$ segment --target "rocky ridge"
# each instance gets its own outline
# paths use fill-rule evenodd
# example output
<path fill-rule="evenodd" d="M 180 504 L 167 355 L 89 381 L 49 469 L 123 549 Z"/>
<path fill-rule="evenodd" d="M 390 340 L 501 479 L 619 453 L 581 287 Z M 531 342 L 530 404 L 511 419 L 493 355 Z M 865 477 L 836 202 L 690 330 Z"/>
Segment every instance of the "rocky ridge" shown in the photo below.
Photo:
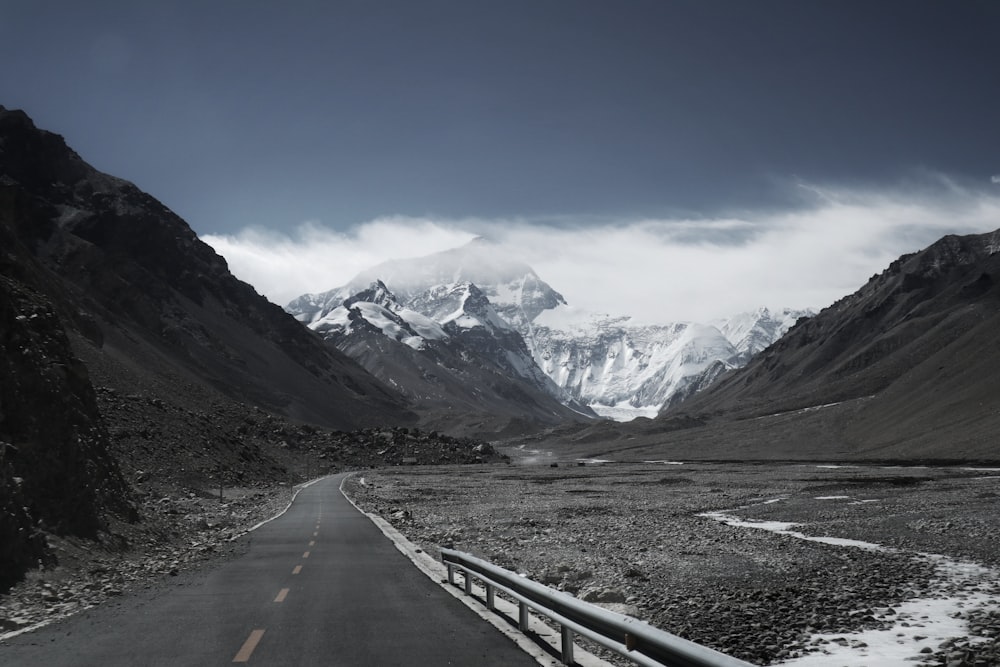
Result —
<path fill-rule="evenodd" d="M 750 357 L 776 340 L 799 317 L 810 315 L 811 311 L 784 311 L 774 314 L 765 308 L 718 323 L 728 335 L 715 326 L 692 323 L 638 324 L 642 312 L 629 317 L 583 313 L 567 305 L 565 298 L 541 279 L 531 267 L 510 256 L 508 251 L 486 240 L 477 239 L 464 246 L 424 257 L 388 261 L 359 274 L 346 285 L 322 293 L 301 295 L 285 308 L 313 330 L 346 326 L 343 304 L 379 284 L 391 289 L 400 311 L 404 308 L 443 325 L 456 319 L 470 304 L 483 328 L 470 328 L 478 338 L 474 349 L 491 356 L 516 377 L 524 378 L 577 413 L 588 413 L 592 409 L 604 416 L 624 420 L 638 416 L 653 417 L 663 406 L 675 404 L 709 385 L 721 372 L 744 365 Z M 354 346 L 353 358 L 363 357 L 363 351 Z M 501 350 L 508 361 L 499 358 L 495 350 Z"/>
<path fill-rule="evenodd" d="M 188 225 L 160 202 L 128 182 L 97 171 L 53 133 L 37 128 L 24 112 L 0 108 L 0 470 L 0 591 L 17 581 L 29 568 L 56 566 L 57 555 L 47 545 L 48 540 L 90 539 L 141 549 L 142 541 L 128 543 L 115 539 L 146 519 L 135 486 L 153 475 L 175 490 L 164 489 L 165 497 L 188 487 L 250 485 L 296 475 L 297 453 L 285 451 L 271 433 L 253 430 L 265 415 L 351 431 L 378 424 L 405 426 L 416 421 L 401 397 L 299 325 L 293 318 L 230 274 L 226 262 L 198 238 Z M 362 465 L 384 458 L 352 445 L 344 449 L 343 464 Z"/>
<path fill-rule="evenodd" d="M 802 321 L 743 368 L 726 375 L 708 389 L 664 413 L 648 434 L 634 433 L 630 447 L 655 441 L 657 445 L 633 452 L 652 459 L 689 447 L 711 456 L 726 456 L 735 440 L 742 442 L 742 455 L 764 458 L 918 459 L 995 461 L 1000 457 L 993 437 L 1000 425 L 1000 405 L 994 383 L 1000 364 L 995 334 L 1000 318 L 1000 235 L 999 231 L 980 235 L 947 236 L 923 250 L 900 258 L 857 290 L 806 321 Z M 703 427 L 665 436 L 671 421 L 685 416 L 701 422 Z"/>
<path fill-rule="evenodd" d="M 297 316 L 331 345 L 359 362 L 364 368 L 408 398 L 422 426 L 487 437 L 516 434 L 564 423 L 584 420 L 589 411 L 581 406 L 566 407 L 552 395 L 560 393 L 550 379 L 536 366 L 519 334 L 497 314 L 486 295 L 470 282 L 435 287 L 416 295 L 406 305 L 380 280 L 347 297 L 334 307 L 330 302 L 321 313 L 298 312 Z"/>

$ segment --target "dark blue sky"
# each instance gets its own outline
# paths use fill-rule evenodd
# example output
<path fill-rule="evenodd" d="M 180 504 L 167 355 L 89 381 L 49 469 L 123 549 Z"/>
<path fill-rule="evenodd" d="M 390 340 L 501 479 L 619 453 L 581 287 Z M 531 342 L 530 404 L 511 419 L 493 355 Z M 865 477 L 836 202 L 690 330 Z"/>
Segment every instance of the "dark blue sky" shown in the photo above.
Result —
<path fill-rule="evenodd" d="M 39 126 L 58 132 L 97 168 L 133 181 L 183 216 L 200 233 L 230 233 L 249 225 L 281 230 L 310 219 L 343 229 L 382 215 L 546 219 L 580 222 L 656 216 L 704 215 L 795 206 L 795 181 L 869 188 L 893 185 L 932 171 L 985 191 L 1000 168 L 1000 3 L 952 1 L 647 1 L 521 0 L 256 2 L 250 0 L 154 2 L 68 2 L 0 0 L 0 105 L 27 110 Z"/>

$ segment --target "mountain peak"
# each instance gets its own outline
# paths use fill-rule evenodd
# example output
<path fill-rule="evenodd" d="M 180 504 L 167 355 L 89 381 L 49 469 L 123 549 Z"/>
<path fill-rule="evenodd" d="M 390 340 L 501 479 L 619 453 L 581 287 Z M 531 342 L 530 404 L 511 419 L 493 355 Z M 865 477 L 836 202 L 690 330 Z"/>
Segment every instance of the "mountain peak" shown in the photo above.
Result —
<path fill-rule="evenodd" d="M 510 256 L 492 241 L 483 237 L 476 237 L 465 245 L 422 257 L 388 261 L 360 273 L 347 284 L 320 294 L 303 295 L 289 303 L 286 309 L 304 323 L 313 322 L 341 304 L 344 299 L 366 289 L 378 280 L 392 287 L 393 292 L 401 303 L 412 305 L 415 300 L 426 300 L 429 291 L 471 283 L 491 302 L 492 306 L 505 321 L 519 329 L 527 328 L 531 321 L 544 311 L 566 303 L 565 298 L 541 279 L 529 265 Z"/>
<path fill-rule="evenodd" d="M 23 110 L 17 109 L 9 109 L 2 105 L 0 105 L 0 121 L 5 122 L 14 122 L 26 125 L 32 129 L 37 129 L 32 120 Z"/>
<path fill-rule="evenodd" d="M 361 302 L 373 303 L 384 307 L 399 306 L 399 302 L 397 298 L 381 280 L 376 280 L 370 284 L 368 288 L 349 297 L 342 302 L 343 307 L 350 309 L 354 303 Z"/>
<path fill-rule="evenodd" d="M 479 236 L 459 247 L 419 258 L 387 262 L 360 274 L 346 286 L 320 295 L 305 295 L 287 306 L 299 320 L 313 327 L 348 296 L 367 290 L 361 300 L 376 301 L 370 287 L 390 284 L 398 302 L 440 324 L 450 336 L 495 336 L 506 340 L 516 333 L 531 356 L 535 366 L 554 383 L 553 394 L 565 401 L 576 400 L 604 406 L 626 405 L 653 414 L 675 391 L 691 386 L 691 377 L 702 375 L 707 366 L 727 368 L 744 364 L 754 353 L 771 344 L 804 313 L 786 310 L 776 311 L 763 307 L 729 320 L 726 331 L 698 324 L 664 323 L 640 324 L 628 316 L 611 317 L 585 313 L 567 305 L 564 297 L 539 278 L 531 267 L 506 253 L 507 249 Z"/>

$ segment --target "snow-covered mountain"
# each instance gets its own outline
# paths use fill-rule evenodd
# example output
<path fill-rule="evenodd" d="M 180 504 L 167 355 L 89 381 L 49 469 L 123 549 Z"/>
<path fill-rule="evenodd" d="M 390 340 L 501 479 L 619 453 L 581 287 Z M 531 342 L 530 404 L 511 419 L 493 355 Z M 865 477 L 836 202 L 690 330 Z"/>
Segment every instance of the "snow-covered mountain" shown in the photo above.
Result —
<path fill-rule="evenodd" d="M 302 295 L 285 308 L 316 331 L 348 331 L 354 318 L 363 318 L 390 338 L 420 351 L 427 340 L 441 340 L 440 335 L 459 337 L 463 332 L 467 343 L 480 354 L 490 349 L 491 362 L 577 410 L 581 404 L 604 416 L 624 420 L 640 416 L 655 416 L 659 410 L 699 391 L 726 370 L 743 366 L 753 355 L 779 338 L 804 312 L 785 310 L 775 314 L 764 308 L 712 324 L 684 323 L 638 324 L 630 317 L 589 314 L 569 306 L 561 295 L 539 277 L 530 266 L 510 258 L 491 242 L 478 238 L 465 246 L 420 258 L 386 262 L 360 274 L 347 285 L 324 293 Z M 395 303 L 389 308 L 382 303 L 389 285 Z"/>
<path fill-rule="evenodd" d="M 406 304 L 379 279 L 364 289 L 337 303 L 334 297 L 328 296 L 321 301 L 330 306 L 314 312 L 296 312 L 291 304 L 288 309 L 299 319 L 326 338 L 339 340 L 350 336 L 356 326 L 364 326 L 370 331 L 378 330 L 387 337 L 419 351 L 426 349 L 428 341 L 437 341 L 441 344 L 457 341 L 512 376 L 521 378 L 566 403 L 571 401 L 536 364 L 522 337 L 496 310 L 488 298 L 475 284 L 468 282 L 433 285 L 423 291 L 411 290 Z M 340 288 L 327 294 L 339 297 L 350 289 Z"/>
<path fill-rule="evenodd" d="M 478 238 L 463 246 L 424 257 L 387 261 L 359 274 L 346 285 L 323 293 L 304 295 L 289 303 L 286 309 L 307 324 L 321 313 L 337 307 L 343 301 L 379 280 L 389 286 L 400 301 L 425 314 L 442 308 L 438 301 L 453 287 L 465 283 L 474 284 L 486 297 L 503 320 L 519 331 L 524 330 L 541 312 L 566 303 L 564 297 L 539 278 L 530 266 L 506 256 L 487 240 Z"/>
<path fill-rule="evenodd" d="M 546 374 L 575 398 L 595 410 L 598 414 L 620 420 L 643 416 L 652 417 L 678 392 L 683 390 L 712 364 L 720 361 L 725 369 L 732 368 L 739 353 L 716 327 L 691 323 L 674 323 L 662 325 L 634 325 L 630 318 L 582 314 L 564 306 L 539 314 L 529 334 L 535 358 Z"/>
<path fill-rule="evenodd" d="M 443 340 L 449 338 L 442 324 L 411 309 L 403 307 L 380 280 L 367 289 L 346 299 L 342 303 L 311 323 L 310 328 L 322 334 L 325 338 L 350 336 L 357 325 L 379 331 L 387 337 L 419 351 L 425 349 L 428 340 Z"/>
<path fill-rule="evenodd" d="M 567 306 L 559 306 L 536 317 L 528 334 L 535 359 L 546 373 L 575 398 L 602 415 L 617 419 L 628 419 L 638 416 L 655 416 L 661 408 L 672 405 L 704 388 L 723 372 L 744 365 L 752 356 L 778 339 L 798 318 L 810 313 L 785 310 L 776 317 L 766 308 L 738 315 L 713 325 L 681 322 L 658 325 L 635 324 L 631 317 L 616 317 L 584 313 Z"/>
<path fill-rule="evenodd" d="M 328 295 L 321 300 L 328 308 L 295 314 L 337 348 L 360 363 L 365 369 L 412 400 L 428 426 L 455 428 L 456 420 L 465 423 L 470 430 L 480 433 L 499 433 L 523 421 L 553 425 L 594 415 L 586 408 L 577 404 L 537 367 L 520 334 L 496 313 L 488 298 L 474 285 L 468 282 L 435 286 L 412 297 L 407 306 L 381 281 L 377 281 L 337 303 Z M 423 305 L 423 313 L 412 307 L 413 303 Z"/>
<path fill-rule="evenodd" d="M 712 322 L 735 347 L 739 355 L 735 365 L 742 367 L 757 353 L 768 347 L 786 332 L 801 318 L 815 315 L 815 310 L 795 310 L 786 308 L 773 313 L 765 306 L 755 311 L 747 312 L 725 319 Z"/>

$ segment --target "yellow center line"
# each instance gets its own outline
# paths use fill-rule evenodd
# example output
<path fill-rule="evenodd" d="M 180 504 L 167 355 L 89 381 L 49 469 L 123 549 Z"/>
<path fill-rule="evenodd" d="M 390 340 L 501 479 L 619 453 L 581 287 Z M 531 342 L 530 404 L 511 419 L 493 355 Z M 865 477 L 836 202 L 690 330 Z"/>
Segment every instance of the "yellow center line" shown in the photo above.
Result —
<path fill-rule="evenodd" d="M 284 601 L 288 594 L 290 589 L 288 588 L 282 588 L 274 600 L 274 602 L 279 603 Z"/>
<path fill-rule="evenodd" d="M 309 557 L 310 553 L 310 551 L 305 551 L 302 557 L 303 559 L 307 559 Z"/>
<path fill-rule="evenodd" d="M 251 655 L 265 632 L 265 629 L 254 629 L 242 646 L 232 662 L 237 663 L 244 663 L 249 661 Z"/>
<path fill-rule="evenodd" d="M 299 575 L 301 571 L 303 566 L 302 565 L 298 565 L 293 569 L 292 574 L 295 575 Z"/>

